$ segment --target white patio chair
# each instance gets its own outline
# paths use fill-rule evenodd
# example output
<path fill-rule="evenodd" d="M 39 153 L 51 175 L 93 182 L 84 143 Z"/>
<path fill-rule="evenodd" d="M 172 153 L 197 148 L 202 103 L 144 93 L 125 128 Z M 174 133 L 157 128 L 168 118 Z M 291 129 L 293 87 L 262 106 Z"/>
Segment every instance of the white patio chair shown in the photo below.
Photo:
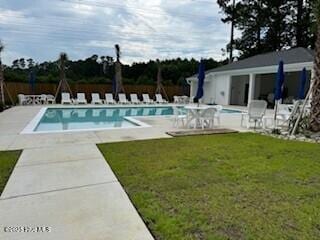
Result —
<path fill-rule="evenodd" d="M 91 95 L 92 99 L 91 104 L 102 104 L 103 103 L 101 99 L 100 100 L 100 96 L 99 93 L 92 93 Z"/>
<path fill-rule="evenodd" d="M 116 102 L 113 97 L 113 94 L 111 93 L 106 93 L 105 96 L 105 104 L 116 104 Z"/>
<path fill-rule="evenodd" d="M 215 108 L 209 108 L 205 110 L 201 113 L 200 120 L 201 127 L 203 130 L 206 126 L 208 128 L 212 128 L 214 127 L 214 123 L 215 115 L 217 111 Z"/>
<path fill-rule="evenodd" d="M 16 95 L 18 96 L 19 105 L 24 105 L 28 104 L 28 100 L 25 96 L 24 94 L 20 94 Z"/>
<path fill-rule="evenodd" d="M 47 100 L 47 95 L 45 94 L 41 94 L 39 98 L 39 103 L 42 104 L 47 104 L 48 103 Z"/>
<path fill-rule="evenodd" d="M 150 99 L 149 94 L 142 94 L 143 99 L 143 103 L 147 104 L 151 104 L 155 102 L 154 101 Z"/>
<path fill-rule="evenodd" d="M 221 117 L 220 119 L 221 115 L 221 111 L 222 113 L 223 107 L 220 105 L 216 105 L 215 107 L 216 111 L 214 117 L 217 121 L 218 125 L 220 125 L 221 121 Z"/>
<path fill-rule="evenodd" d="M 140 104 L 141 103 L 139 99 L 138 98 L 137 94 L 130 94 L 130 97 L 131 103 L 136 104 Z"/>
<path fill-rule="evenodd" d="M 118 94 L 119 99 L 119 103 L 122 104 L 130 104 L 130 103 L 127 99 L 125 94 L 121 93 Z"/>
<path fill-rule="evenodd" d="M 241 125 L 242 127 L 245 120 L 247 128 L 250 128 L 250 124 L 253 122 L 255 123 L 254 128 L 256 128 L 257 124 L 260 126 L 262 125 L 263 121 L 262 121 L 266 111 L 267 107 L 267 102 L 263 100 L 253 100 L 249 103 L 248 108 L 248 112 L 246 113 L 242 113 L 241 120 Z"/>
<path fill-rule="evenodd" d="M 87 104 L 87 101 L 84 93 L 77 93 L 77 99 L 75 101 L 76 104 Z"/>
<path fill-rule="evenodd" d="M 287 119 L 289 118 L 294 107 L 294 105 L 290 104 L 278 104 L 277 112 L 277 116 L 278 116 L 283 119 Z"/>
<path fill-rule="evenodd" d="M 290 121 L 294 119 L 296 117 L 295 114 L 299 113 L 299 108 L 302 104 L 302 101 L 295 101 L 293 105 L 281 104 L 278 105 L 276 119 L 274 119 L 274 115 L 266 116 L 263 117 L 263 128 L 266 129 L 268 128 L 268 122 L 269 122 L 273 123 L 272 126 L 273 128 L 275 125 L 277 126 L 284 127 L 289 127 Z M 273 124 L 275 123 L 276 120 L 276 124 Z"/>
<path fill-rule="evenodd" d="M 175 106 L 171 107 L 173 108 L 173 126 L 176 128 L 178 128 L 180 123 L 183 124 L 180 126 L 185 126 L 187 119 L 187 118 L 186 114 L 182 111 L 183 110 Z"/>
<path fill-rule="evenodd" d="M 303 101 L 295 101 L 293 105 L 292 104 L 288 105 L 284 104 L 279 104 L 278 109 L 277 120 L 277 124 L 281 125 L 283 127 L 289 127 L 290 121 L 294 119 L 295 117 L 294 115 L 298 113 L 299 113 L 299 109 L 300 107 L 303 103 Z"/>
<path fill-rule="evenodd" d="M 61 94 L 61 104 L 72 104 L 73 102 L 71 98 L 70 97 L 70 93 L 64 92 Z"/>
<path fill-rule="evenodd" d="M 162 104 L 168 103 L 169 102 L 164 99 L 163 98 L 161 94 L 157 94 L 155 95 L 156 99 L 156 102 Z"/>
<path fill-rule="evenodd" d="M 55 104 L 55 97 L 53 95 L 49 94 L 47 94 L 47 103 L 50 104 Z"/>
<path fill-rule="evenodd" d="M 173 96 L 173 100 L 174 104 L 179 104 L 180 102 L 180 98 L 177 96 Z"/>

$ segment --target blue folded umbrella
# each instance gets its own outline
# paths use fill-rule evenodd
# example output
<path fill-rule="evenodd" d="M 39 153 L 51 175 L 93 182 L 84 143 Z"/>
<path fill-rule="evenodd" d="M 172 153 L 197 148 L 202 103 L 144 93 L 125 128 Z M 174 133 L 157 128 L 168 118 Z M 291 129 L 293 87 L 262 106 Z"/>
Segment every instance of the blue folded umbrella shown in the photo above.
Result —
<path fill-rule="evenodd" d="M 284 65 L 283 61 L 280 61 L 279 63 L 278 70 L 276 78 L 275 98 L 275 100 L 281 100 L 283 97 L 283 86 L 285 78 L 284 69 Z"/>
<path fill-rule="evenodd" d="M 197 99 L 201 99 L 203 97 L 204 93 L 203 86 L 204 86 L 205 74 L 205 67 L 204 62 L 205 61 L 201 60 L 199 66 L 198 80 L 198 84 L 197 93 L 195 97 Z"/>
<path fill-rule="evenodd" d="M 300 76 L 300 81 L 298 94 L 298 98 L 299 100 L 303 100 L 305 97 L 305 88 L 307 80 L 307 73 L 306 68 L 303 68 L 303 69 Z"/>

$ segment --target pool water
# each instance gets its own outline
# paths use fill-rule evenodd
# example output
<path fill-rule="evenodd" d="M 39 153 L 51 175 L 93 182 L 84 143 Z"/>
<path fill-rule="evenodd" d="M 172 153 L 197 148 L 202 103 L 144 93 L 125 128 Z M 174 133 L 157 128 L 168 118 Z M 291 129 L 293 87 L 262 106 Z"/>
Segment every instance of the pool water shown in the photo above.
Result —
<path fill-rule="evenodd" d="M 133 127 L 138 126 L 138 124 L 125 118 L 125 117 L 144 116 L 172 115 L 173 111 L 171 107 L 131 107 L 125 108 L 119 108 L 48 108 L 45 112 L 40 121 L 34 130 L 35 132 L 48 131 L 80 130 L 87 129 L 96 129 L 119 128 Z"/>
<path fill-rule="evenodd" d="M 173 110 L 171 106 L 163 107 L 130 107 L 88 108 L 47 108 L 34 129 L 33 127 L 33 132 L 52 132 L 59 131 L 104 129 L 125 128 L 130 128 L 142 125 L 137 121 L 126 117 L 145 116 L 156 116 L 173 115 Z M 222 113 L 235 113 L 240 112 L 235 110 L 223 109 Z"/>

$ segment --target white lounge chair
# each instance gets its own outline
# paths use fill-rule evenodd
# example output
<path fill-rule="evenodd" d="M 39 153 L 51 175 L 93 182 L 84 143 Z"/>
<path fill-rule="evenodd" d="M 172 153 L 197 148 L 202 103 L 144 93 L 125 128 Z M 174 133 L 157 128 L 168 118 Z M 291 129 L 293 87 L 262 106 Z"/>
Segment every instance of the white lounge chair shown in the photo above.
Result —
<path fill-rule="evenodd" d="M 143 103 L 147 104 L 151 104 L 155 102 L 154 101 L 150 99 L 149 94 L 142 94 L 143 99 Z"/>
<path fill-rule="evenodd" d="M 91 95 L 92 99 L 91 104 L 102 104 L 103 103 L 101 99 L 100 100 L 100 96 L 99 93 L 92 93 Z"/>
<path fill-rule="evenodd" d="M 181 125 L 184 126 L 186 125 L 185 121 L 187 121 L 187 117 L 185 113 L 181 111 L 183 110 L 175 106 L 171 107 L 173 108 L 173 114 L 174 118 L 173 119 L 173 126 L 177 128 L 179 127 L 179 123 L 183 124 Z"/>
<path fill-rule="evenodd" d="M 106 93 L 105 96 L 105 104 L 116 104 L 116 102 L 113 97 L 113 94 L 111 93 Z"/>
<path fill-rule="evenodd" d="M 24 105 L 28 104 L 28 101 L 24 94 L 19 94 L 17 95 L 18 97 L 19 105 Z"/>
<path fill-rule="evenodd" d="M 267 107 L 267 102 L 263 100 L 253 100 L 249 103 L 248 108 L 248 112 L 242 114 L 241 123 L 241 125 L 242 127 L 245 120 L 247 128 L 250 128 L 250 125 L 253 121 L 255 125 L 254 126 L 256 129 L 257 123 L 260 127 L 262 125 L 263 121 L 262 121 L 266 111 Z"/>
<path fill-rule="evenodd" d="M 75 101 L 76 104 L 87 104 L 87 101 L 84 93 L 77 93 L 77 99 Z"/>
<path fill-rule="evenodd" d="M 130 104 L 130 103 L 127 99 L 125 94 L 123 94 L 119 93 L 118 95 L 119 99 L 119 103 L 122 104 Z"/>
<path fill-rule="evenodd" d="M 155 95 L 156 97 L 156 102 L 162 104 L 168 103 L 169 102 L 164 99 L 163 98 L 161 94 L 157 94 Z"/>
<path fill-rule="evenodd" d="M 72 104 L 73 102 L 71 98 L 70 97 L 70 93 L 63 92 L 61 95 L 61 104 Z"/>
<path fill-rule="evenodd" d="M 141 103 L 139 99 L 138 98 L 137 94 L 130 94 L 130 97 L 131 103 L 136 104 L 140 104 Z"/>

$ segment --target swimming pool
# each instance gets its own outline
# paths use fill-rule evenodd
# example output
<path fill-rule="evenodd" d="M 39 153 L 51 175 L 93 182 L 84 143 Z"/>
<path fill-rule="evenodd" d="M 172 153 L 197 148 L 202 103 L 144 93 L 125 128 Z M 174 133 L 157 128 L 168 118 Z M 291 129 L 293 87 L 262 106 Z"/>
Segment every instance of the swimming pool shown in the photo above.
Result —
<path fill-rule="evenodd" d="M 171 106 L 146 107 L 148 106 L 140 107 L 129 106 L 131 107 L 79 107 L 57 108 L 43 108 L 22 133 L 60 132 L 71 131 L 77 131 L 107 129 L 125 128 L 148 127 L 149 125 L 135 119 L 134 117 L 153 116 L 169 116 L 173 114 L 173 110 Z M 238 113 L 241 111 L 227 109 L 223 109 L 222 113 Z"/>

